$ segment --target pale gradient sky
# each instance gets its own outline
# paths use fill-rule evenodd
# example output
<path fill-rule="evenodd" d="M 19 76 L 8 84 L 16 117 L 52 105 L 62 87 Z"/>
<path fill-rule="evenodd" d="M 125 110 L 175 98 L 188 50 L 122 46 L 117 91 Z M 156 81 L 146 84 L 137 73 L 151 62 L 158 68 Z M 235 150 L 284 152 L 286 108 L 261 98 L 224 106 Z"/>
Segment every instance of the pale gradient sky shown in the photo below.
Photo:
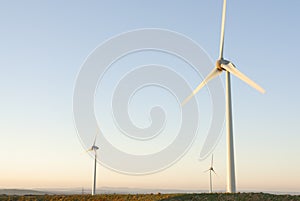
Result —
<path fill-rule="evenodd" d="M 191 38 L 207 51 L 214 61 L 217 57 L 218 52 L 222 0 L 190 1 L 137 1 L 63 1 L 11 1 L 1 1 L 0 12 L 0 95 L 0 188 L 72 187 L 82 187 L 89 188 L 92 183 L 92 161 L 89 155 L 82 154 L 83 149 L 77 136 L 73 120 L 72 105 L 73 87 L 81 65 L 92 50 L 108 38 L 123 32 L 140 28 L 158 28 L 169 29 L 183 34 Z M 238 190 L 256 190 L 289 191 L 300 192 L 300 117 L 299 66 L 297 60 L 299 56 L 300 14 L 300 1 L 295 0 L 287 1 L 232 1 L 228 0 L 228 10 L 225 40 L 225 54 L 227 59 L 232 59 L 239 69 L 262 85 L 267 91 L 266 95 L 261 95 L 237 79 L 233 78 L 234 127 L 235 137 L 237 185 Z M 123 175 L 99 166 L 97 186 L 193 189 L 208 189 L 208 175 L 202 172 L 208 168 L 210 159 L 197 161 L 205 135 L 200 134 L 187 155 L 170 168 L 155 174 L 144 176 L 135 176 Z M 226 158 L 225 134 L 215 149 L 215 167 L 218 177 L 214 178 L 215 188 L 225 191 L 226 179 Z M 199 97 L 207 100 L 207 95 L 204 91 Z M 195 85 L 200 81 L 195 79 L 190 81 Z M 203 131 L 209 126 L 204 124 Z"/>

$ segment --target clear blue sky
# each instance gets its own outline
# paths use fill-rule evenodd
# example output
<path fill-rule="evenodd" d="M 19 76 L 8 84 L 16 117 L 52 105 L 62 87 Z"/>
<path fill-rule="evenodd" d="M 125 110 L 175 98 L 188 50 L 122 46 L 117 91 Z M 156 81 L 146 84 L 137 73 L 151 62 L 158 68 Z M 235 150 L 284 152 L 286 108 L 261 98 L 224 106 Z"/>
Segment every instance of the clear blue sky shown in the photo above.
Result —
<path fill-rule="evenodd" d="M 191 38 L 207 51 L 214 61 L 217 57 L 218 51 L 222 0 L 194 1 L 137 1 L 120 1 L 1 1 L 0 12 L 0 112 L 0 179 L 0 187 L 6 188 L 61 187 L 89 187 L 91 183 L 92 161 L 88 155 L 81 154 L 83 149 L 77 136 L 73 120 L 72 105 L 73 87 L 81 65 L 92 50 L 107 39 L 120 33 L 139 28 L 158 28 L 169 29 L 183 34 Z M 261 95 L 237 79 L 233 79 L 234 120 L 238 190 L 251 190 L 300 191 L 300 145 L 300 121 L 299 66 L 298 62 L 300 41 L 300 23 L 300 1 L 232 1 L 228 0 L 228 9 L 225 40 L 225 58 L 232 59 L 239 69 L 262 85 L 267 91 L 266 95 Z M 209 159 L 202 161 L 197 160 L 204 137 L 200 136 L 186 156 L 172 167 L 157 174 L 137 177 L 120 174 L 99 166 L 98 186 L 194 189 L 208 189 L 208 175 L 202 173 L 209 165 Z M 215 178 L 215 187 L 225 191 L 226 178 L 225 147 L 225 134 L 215 150 L 215 168 L 219 176 Z"/>

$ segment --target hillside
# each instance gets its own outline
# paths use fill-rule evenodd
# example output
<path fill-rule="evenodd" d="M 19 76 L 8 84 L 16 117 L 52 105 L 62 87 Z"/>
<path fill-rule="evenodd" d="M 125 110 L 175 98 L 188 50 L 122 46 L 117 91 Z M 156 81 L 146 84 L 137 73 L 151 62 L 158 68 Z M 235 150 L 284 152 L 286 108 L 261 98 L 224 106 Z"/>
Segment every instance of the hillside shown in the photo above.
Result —
<path fill-rule="evenodd" d="M 41 201 L 45 200 L 58 201 L 71 201 L 75 200 L 104 201 L 201 201 L 234 201 L 238 200 L 243 201 L 261 201 L 259 200 L 268 201 L 300 201 L 300 195 L 277 195 L 262 193 L 248 193 L 226 194 L 222 193 L 208 194 L 205 193 L 201 194 L 162 194 L 158 193 L 158 194 L 111 194 L 106 194 L 93 196 L 89 195 L 30 195 L 18 196 L 0 195 L 0 200 L 9 200 L 16 201 L 20 200 L 25 201 L 30 201 L 37 200 Z"/>

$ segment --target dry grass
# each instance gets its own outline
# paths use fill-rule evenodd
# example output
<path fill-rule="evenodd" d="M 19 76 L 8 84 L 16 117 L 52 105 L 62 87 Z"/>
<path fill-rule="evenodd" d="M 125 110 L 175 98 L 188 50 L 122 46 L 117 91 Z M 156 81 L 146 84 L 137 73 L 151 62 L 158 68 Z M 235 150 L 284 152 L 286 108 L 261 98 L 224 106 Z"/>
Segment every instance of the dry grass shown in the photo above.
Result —
<path fill-rule="evenodd" d="M 163 194 L 157 193 L 159 194 L 106 194 L 93 196 L 89 195 L 34 195 L 16 196 L 0 195 L 0 200 L 21 201 L 75 201 L 136 201 L 300 201 L 300 196 L 284 195 L 277 195 L 261 193 L 248 193 L 226 194 L 222 193 L 206 194 Z"/>

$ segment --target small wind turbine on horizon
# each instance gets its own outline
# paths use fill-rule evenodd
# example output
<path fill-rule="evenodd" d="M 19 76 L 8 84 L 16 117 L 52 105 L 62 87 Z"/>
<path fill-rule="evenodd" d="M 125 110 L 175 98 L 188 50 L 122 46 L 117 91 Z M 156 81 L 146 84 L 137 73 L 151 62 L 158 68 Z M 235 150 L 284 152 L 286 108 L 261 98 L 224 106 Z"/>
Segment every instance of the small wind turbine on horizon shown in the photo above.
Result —
<path fill-rule="evenodd" d="M 245 82 L 252 87 L 262 93 L 265 93 L 265 90 L 242 73 L 236 69 L 235 65 L 230 61 L 223 59 L 224 41 L 225 22 L 226 10 L 226 0 L 224 0 L 223 5 L 222 17 L 221 30 L 219 56 L 214 69 L 212 71 L 197 87 L 182 103 L 182 107 L 202 88 L 211 80 L 222 73 L 224 70 L 226 73 L 226 116 L 227 148 L 227 192 L 231 193 L 235 193 L 236 191 L 235 173 L 234 154 L 233 129 L 232 122 L 232 114 L 231 91 L 231 83 L 230 74 L 232 74 L 240 79 Z"/>
<path fill-rule="evenodd" d="M 210 177 L 210 188 L 209 193 L 212 193 L 212 172 L 216 175 L 217 175 L 214 169 L 213 168 L 213 155 L 212 155 L 210 168 L 207 170 L 203 172 L 205 173 L 209 171 Z"/>
<path fill-rule="evenodd" d="M 95 195 L 96 193 L 96 177 L 97 161 L 97 151 L 99 148 L 100 147 L 96 146 L 96 142 L 97 136 L 98 133 L 97 132 L 93 143 L 93 144 L 91 148 L 87 150 L 87 152 L 92 151 L 94 152 L 94 169 L 93 182 L 92 191 L 92 195 Z"/>

